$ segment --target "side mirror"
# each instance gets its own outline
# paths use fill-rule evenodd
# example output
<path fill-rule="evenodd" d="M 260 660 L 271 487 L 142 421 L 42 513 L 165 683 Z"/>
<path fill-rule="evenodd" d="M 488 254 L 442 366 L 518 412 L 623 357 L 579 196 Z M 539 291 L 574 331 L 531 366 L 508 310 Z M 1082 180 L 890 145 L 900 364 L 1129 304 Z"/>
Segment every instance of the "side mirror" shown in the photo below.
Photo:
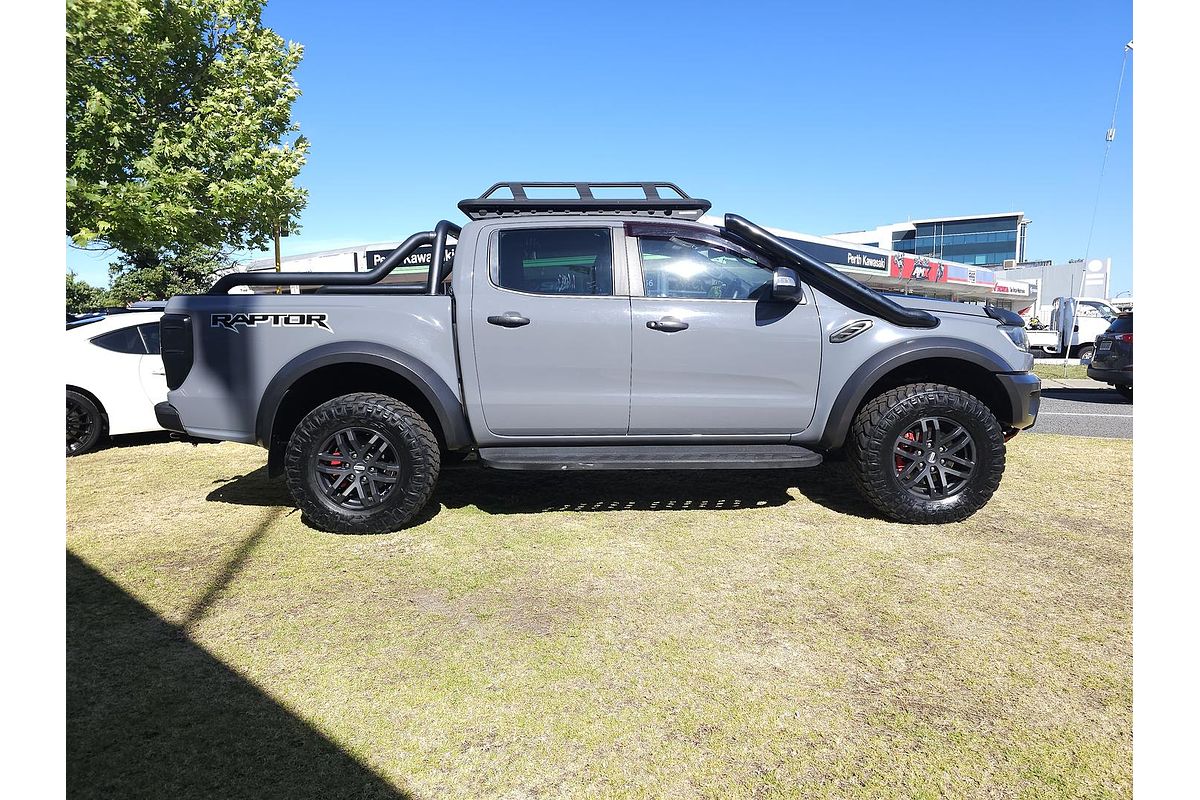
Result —
<path fill-rule="evenodd" d="M 777 267 L 773 274 L 771 298 L 778 300 L 797 299 L 802 295 L 797 273 L 789 267 Z"/>

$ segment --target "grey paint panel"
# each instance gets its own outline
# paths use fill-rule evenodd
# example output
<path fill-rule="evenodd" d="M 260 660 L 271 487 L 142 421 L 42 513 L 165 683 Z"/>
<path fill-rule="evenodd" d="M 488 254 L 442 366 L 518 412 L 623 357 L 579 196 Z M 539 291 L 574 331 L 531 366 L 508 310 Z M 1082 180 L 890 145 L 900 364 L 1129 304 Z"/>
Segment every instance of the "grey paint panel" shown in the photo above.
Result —
<path fill-rule="evenodd" d="M 630 349 L 630 299 L 622 296 L 541 295 L 503 289 L 494 283 L 498 273 L 495 231 L 499 229 L 569 227 L 556 222 L 524 220 L 506 224 L 492 224 L 479 233 L 473 251 L 476 255 L 470 287 L 470 319 L 458 329 L 470 328 L 470 340 L 460 342 L 464 355 L 464 384 L 470 370 L 479 399 L 479 414 L 470 408 L 470 419 L 485 423 L 473 425 L 480 444 L 497 439 L 574 435 L 624 436 L 628 428 Z M 582 227 L 610 227 L 614 293 L 625 290 L 624 240 L 620 225 L 599 221 L 582 220 Z M 530 320 L 529 324 L 512 329 L 488 323 L 490 316 L 504 316 L 512 311 Z M 456 292 L 468 276 L 455 274 Z"/>
<path fill-rule="evenodd" d="M 630 341 L 628 297 L 561 297 L 537 296 L 485 290 L 477 294 L 471 322 L 478 383 L 482 398 L 483 418 L 490 432 L 506 436 L 534 436 L 564 434 L 625 434 L 628 426 Z M 488 316 L 517 312 L 530 320 L 528 325 L 511 329 L 487 323 Z"/>
<path fill-rule="evenodd" d="M 445 438 L 447 449 L 454 450 L 469 447 L 472 442 L 462 405 L 453 389 L 449 386 L 431 369 L 415 357 L 378 343 L 349 341 L 330 343 L 301 354 L 282 367 L 267 387 L 259 406 L 256 425 L 257 442 L 269 447 L 275 415 L 288 389 L 306 375 L 322 367 L 343 364 L 370 364 L 389 370 L 410 383 L 420 391 L 438 416 L 437 420 Z"/>
<path fill-rule="evenodd" d="M 821 326 L 814 303 L 637 297 L 633 299 L 633 360 L 630 423 L 630 434 L 790 434 L 804 430 L 813 418 L 821 363 Z M 684 331 L 662 332 L 646 325 L 669 317 L 689 325 Z"/>
<path fill-rule="evenodd" d="M 443 296 L 297 295 L 205 295 L 173 297 L 168 306 L 169 312 L 192 314 L 195 360 L 183 385 L 167 394 L 188 432 L 197 436 L 250 443 L 257 442 L 257 411 L 270 383 L 284 366 L 305 352 L 340 343 L 372 341 L 415 358 L 436 374 L 460 402 L 451 323 L 451 298 Z M 213 314 L 324 314 L 326 325 L 291 326 L 261 320 L 255 324 L 213 325 Z"/>

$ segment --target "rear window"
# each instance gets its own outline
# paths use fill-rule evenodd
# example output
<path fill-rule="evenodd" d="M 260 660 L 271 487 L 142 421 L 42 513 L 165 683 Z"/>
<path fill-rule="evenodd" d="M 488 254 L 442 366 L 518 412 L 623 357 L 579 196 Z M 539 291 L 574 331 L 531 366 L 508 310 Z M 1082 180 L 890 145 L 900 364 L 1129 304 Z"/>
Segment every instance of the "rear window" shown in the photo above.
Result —
<path fill-rule="evenodd" d="M 571 295 L 612 295 L 612 247 L 609 229 L 570 228 L 566 229 L 538 229 L 501 231 L 499 241 L 499 285 L 504 288 L 529 293 Z"/>
<path fill-rule="evenodd" d="M 1120 316 L 1111 324 L 1106 333 L 1120 334 L 1133 332 L 1133 316 L 1131 314 Z"/>
<path fill-rule="evenodd" d="M 159 323 L 149 323 L 138 326 L 138 330 L 144 342 L 146 350 L 149 354 L 159 355 L 161 350 Z"/>
<path fill-rule="evenodd" d="M 146 354 L 147 352 L 145 344 L 136 326 L 132 326 L 105 333 L 94 338 L 90 341 L 97 346 L 112 351 L 130 354 Z"/>

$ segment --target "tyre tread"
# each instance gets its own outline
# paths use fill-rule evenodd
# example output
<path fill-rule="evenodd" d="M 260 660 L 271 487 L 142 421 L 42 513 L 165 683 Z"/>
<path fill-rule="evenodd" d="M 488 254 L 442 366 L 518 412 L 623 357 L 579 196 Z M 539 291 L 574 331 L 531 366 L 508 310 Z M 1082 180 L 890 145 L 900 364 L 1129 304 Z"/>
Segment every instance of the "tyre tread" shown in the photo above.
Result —
<path fill-rule="evenodd" d="M 897 521 L 921 524 L 936 524 L 960 521 L 970 516 L 987 503 L 999 485 L 1005 466 L 1005 443 L 999 423 L 984 403 L 966 391 L 945 384 L 921 382 L 899 386 L 884 392 L 866 403 L 852 421 L 847 448 L 854 482 L 868 501 L 885 515 Z M 887 422 L 922 406 L 944 407 L 973 418 L 988 431 L 988 441 L 976 443 L 976 447 L 991 446 L 993 455 L 982 480 L 964 490 L 956 502 L 949 504 L 922 500 L 897 487 L 890 473 L 894 470 L 891 439 L 886 436 Z"/>
<path fill-rule="evenodd" d="M 291 495 L 310 522 L 322 530 L 355 534 L 388 532 L 400 529 L 422 510 L 432 495 L 440 469 L 440 449 L 435 435 L 426 420 L 410 406 L 387 395 L 369 392 L 357 392 L 337 397 L 319 406 L 304 417 L 290 436 L 284 456 L 286 482 Z M 311 493 L 306 480 L 306 448 L 311 445 L 317 432 L 330 423 L 340 421 L 349 423 L 357 419 L 368 419 L 387 425 L 399 433 L 418 466 L 404 483 L 401 503 L 395 503 L 389 498 L 377 512 L 359 517 L 338 514 L 325 506 Z"/>

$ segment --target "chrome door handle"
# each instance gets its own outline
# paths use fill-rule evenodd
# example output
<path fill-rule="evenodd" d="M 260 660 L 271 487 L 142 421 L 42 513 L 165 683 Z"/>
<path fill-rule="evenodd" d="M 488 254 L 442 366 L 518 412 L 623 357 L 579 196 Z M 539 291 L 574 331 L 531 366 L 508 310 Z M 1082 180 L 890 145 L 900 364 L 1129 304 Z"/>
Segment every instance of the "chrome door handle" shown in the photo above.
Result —
<path fill-rule="evenodd" d="M 688 329 L 689 324 L 669 316 L 656 321 L 647 321 L 646 326 L 651 329 L 669 333 L 676 332 Z"/>
<path fill-rule="evenodd" d="M 520 327 L 529 324 L 531 320 L 515 312 L 507 312 L 503 315 L 495 315 L 486 317 L 489 324 L 510 328 Z"/>

